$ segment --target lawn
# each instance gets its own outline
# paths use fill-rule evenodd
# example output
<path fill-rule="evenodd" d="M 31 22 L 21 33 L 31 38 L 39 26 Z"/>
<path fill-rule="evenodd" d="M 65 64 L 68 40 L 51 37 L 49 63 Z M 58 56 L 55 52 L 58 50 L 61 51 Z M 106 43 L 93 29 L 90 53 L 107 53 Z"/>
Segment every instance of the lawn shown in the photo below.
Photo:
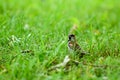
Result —
<path fill-rule="evenodd" d="M 0 80 L 120 80 L 120 24 L 120 0 L 22 0 L 0 0 Z M 70 66 L 70 70 L 66 71 L 63 67 L 59 69 L 59 71 L 54 70 L 49 72 L 49 68 L 62 62 L 66 55 L 77 56 L 75 55 L 71 55 L 68 50 L 67 45 L 68 35 L 72 33 L 75 34 L 78 42 L 82 49 L 89 53 L 89 55 L 86 55 L 78 61 L 82 62 L 76 66 L 74 64 Z M 78 28 L 73 29 L 74 24 Z M 26 49 L 28 51 L 25 54 Z"/>

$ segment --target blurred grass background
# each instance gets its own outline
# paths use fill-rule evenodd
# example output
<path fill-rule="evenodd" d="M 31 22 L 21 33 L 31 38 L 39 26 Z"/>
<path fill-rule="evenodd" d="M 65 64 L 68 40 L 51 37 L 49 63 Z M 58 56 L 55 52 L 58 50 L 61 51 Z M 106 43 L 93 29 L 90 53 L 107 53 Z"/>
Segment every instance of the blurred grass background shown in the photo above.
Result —
<path fill-rule="evenodd" d="M 86 80 L 92 79 L 93 80 L 105 79 L 112 80 L 120 80 L 119 74 L 120 67 L 114 67 L 120 65 L 120 53 L 120 42 L 120 9 L 119 0 L 81 0 L 27 0 L 23 1 L 19 0 L 0 0 L 0 80 L 26 80 L 31 79 L 40 80 L 44 79 L 49 80 Z M 68 53 L 67 48 L 67 38 L 70 31 L 73 25 L 77 25 L 79 27 L 72 33 L 76 34 L 78 42 L 84 50 L 89 51 L 91 56 L 83 57 L 80 62 L 87 62 L 88 64 L 105 65 L 112 65 L 112 67 L 102 68 L 96 68 L 92 66 L 80 64 L 79 66 L 75 66 L 71 67 L 71 71 L 65 73 L 63 69 L 59 73 L 53 72 L 49 72 L 51 74 L 47 74 L 48 72 L 48 68 L 53 65 L 60 63 Z M 28 50 L 34 50 L 34 55 L 24 54 L 21 53 L 22 50 Z"/>

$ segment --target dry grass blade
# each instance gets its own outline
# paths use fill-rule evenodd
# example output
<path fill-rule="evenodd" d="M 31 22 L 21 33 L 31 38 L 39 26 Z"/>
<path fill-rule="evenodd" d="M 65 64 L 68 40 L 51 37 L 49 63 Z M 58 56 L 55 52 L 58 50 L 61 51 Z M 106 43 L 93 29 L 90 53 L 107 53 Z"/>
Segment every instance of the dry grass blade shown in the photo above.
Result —
<path fill-rule="evenodd" d="M 7 72 L 7 70 L 4 66 L 0 65 L 0 68 L 3 70 L 0 71 L 0 75 L 6 72 Z"/>
<path fill-rule="evenodd" d="M 64 67 L 66 66 L 69 61 L 70 63 L 70 59 L 68 55 L 64 58 L 64 59 L 62 63 L 56 65 L 51 67 L 49 70 L 51 71 L 52 70 L 56 70 L 57 68 Z"/>
<path fill-rule="evenodd" d="M 70 30 L 69 34 L 73 33 L 74 31 L 78 29 L 78 27 L 75 23 Z"/>

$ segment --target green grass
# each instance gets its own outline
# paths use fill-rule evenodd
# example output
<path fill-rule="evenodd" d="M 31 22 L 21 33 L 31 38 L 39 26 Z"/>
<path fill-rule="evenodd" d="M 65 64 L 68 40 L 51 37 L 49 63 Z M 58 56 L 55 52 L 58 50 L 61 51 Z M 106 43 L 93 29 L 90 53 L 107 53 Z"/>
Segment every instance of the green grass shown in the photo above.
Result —
<path fill-rule="evenodd" d="M 22 0 L 0 0 L 0 80 L 104 80 L 105 77 L 109 80 L 120 80 L 120 66 L 119 68 L 120 62 L 120 9 L 119 0 Z M 78 42 L 85 51 L 90 52 L 90 55 L 80 59 L 80 62 L 85 62 L 89 65 L 79 64 L 78 66 L 72 65 L 70 71 L 66 72 L 62 69 L 59 73 L 54 71 L 50 72 L 47 70 L 52 66 L 62 62 L 65 56 L 69 54 L 67 47 L 67 38 L 69 33 L 71 29 L 75 23 L 79 28 L 72 32 L 76 35 Z M 27 53 L 22 55 L 21 50 L 34 50 L 34 55 Z M 109 65 L 105 68 L 101 67 L 95 67 L 90 65 Z"/>

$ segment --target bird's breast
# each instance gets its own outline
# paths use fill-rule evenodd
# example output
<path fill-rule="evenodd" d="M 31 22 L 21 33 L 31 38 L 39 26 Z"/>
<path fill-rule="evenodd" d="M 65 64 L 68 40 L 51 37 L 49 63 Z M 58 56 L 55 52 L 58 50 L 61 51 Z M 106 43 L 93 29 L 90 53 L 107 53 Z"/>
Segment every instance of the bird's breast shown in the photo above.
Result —
<path fill-rule="evenodd" d="M 72 42 L 68 42 L 68 46 L 70 49 L 74 49 L 74 43 Z"/>

